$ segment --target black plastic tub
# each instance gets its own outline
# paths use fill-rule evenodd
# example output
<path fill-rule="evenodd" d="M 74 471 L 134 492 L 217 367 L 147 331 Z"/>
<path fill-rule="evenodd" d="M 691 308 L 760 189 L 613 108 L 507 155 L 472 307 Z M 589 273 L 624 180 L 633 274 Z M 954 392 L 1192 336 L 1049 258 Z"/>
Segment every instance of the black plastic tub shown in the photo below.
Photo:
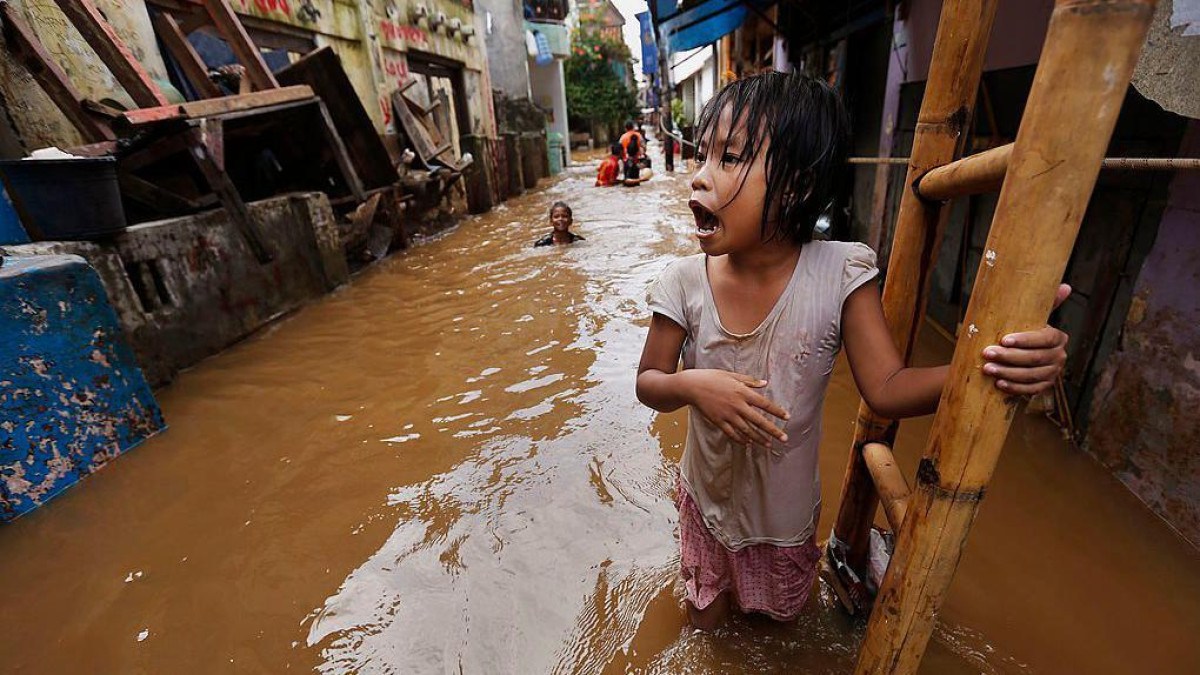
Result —
<path fill-rule="evenodd" d="M 124 229 L 126 222 L 118 185 L 115 159 L 111 157 L 91 158 L 0 161 L 0 175 L 23 226 L 34 241 L 89 240 L 114 234 Z"/>

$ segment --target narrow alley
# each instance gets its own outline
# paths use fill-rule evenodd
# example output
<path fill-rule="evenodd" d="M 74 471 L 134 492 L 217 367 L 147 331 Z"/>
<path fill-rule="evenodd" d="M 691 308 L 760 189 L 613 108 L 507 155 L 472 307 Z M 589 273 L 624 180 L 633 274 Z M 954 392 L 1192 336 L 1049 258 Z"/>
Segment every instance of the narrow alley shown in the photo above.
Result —
<path fill-rule="evenodd" d="M 171 427 L 54 503 L 0 530 L 0 569 L 11 610 L 0 614 L 0 649 L 11 672 L 73 672 L 84 662 L 94 672 L 560 672 L 848 672 L 863 628 L 852 624 L 823 584 L 799 626 L 741 619 L 715 635 L 691 632 L 680 609 L 672 496 L 685 423 L 682 414 L 656 416 L 634 398 L 635 369 L 647 322 L 644 289 L 668 261 L 695 250 L 684 173 L 659 176 L 640 188 L 592 188 L 595 161 L 574 165 L 547 189 L 531 192 L 367 270 L 348 285 L 185 372 L 157 395 Z M 1200 588 L 1196 552 L 1087 455 L 1071 450 L 1042 418 L 1025 414 L 1014 428 L 921 671 L 930 673 L 1183 672 L 1200 660 Z M 831 387 L 825 413 L 823 538 L 830 529 L 859 397 L 843 364 Z M 573 205 L 579 245 L 533 249 L 532 242 L 547 231 L 547 210 L 559 198 Z M 904 426 L 896 454 L 911 473 L 928 430 L 928 419 Z M 948 360 L 951 349 L 932 331 L 924 331 L 923 359 Z"/>

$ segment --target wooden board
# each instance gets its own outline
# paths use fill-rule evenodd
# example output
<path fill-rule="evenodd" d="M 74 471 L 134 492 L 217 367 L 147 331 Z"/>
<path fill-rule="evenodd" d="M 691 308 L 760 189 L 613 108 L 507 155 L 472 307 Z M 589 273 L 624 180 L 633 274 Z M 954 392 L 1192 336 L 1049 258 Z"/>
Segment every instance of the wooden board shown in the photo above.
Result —
<path fill-rule="evenodd" d="M 251 93 L 204 100 L 181 104 L 139 109 L 123 113 L 119 120 L 121 126 L 136 127 L 220 115 L 315 98 L 312 90 L 309 86 L 299 85 Z"/>
<path fill-rule="evenodd" d="M 431 166 L 438 155 L 446 151 L 450 146 L 439 147 L 425 126 L 414 114 L 408 103 L 406 97 L 399 91 L 395 91 L 392 97 L 392 106 L 395 117 L 401 124 L 406 135 L 418 156 L 426 166 Z"/>
<path fill-rule="evenodd" d="M 357 174 L 366 190 L 383 187 L 396 183 L 397 175 L 387 151 L 353 88 L 337 55 L 328 47 L 322 47 L 278 72 L 277 79 L 281 85 L 309 85 L 325 105 L 338 134 L 344 143 Z"/>
<path fill-rule="evenodd" d="M 274 254 L 267 245 L 261 228 L 247 208 L 238 191 L 226 172 L 217 165 L 203 141 L 202 132 L 198 129 L 194 129 L 190 132 L 192 141 L 189 145 L 189 151 L 212 193 L 216 195 L 232 221 L 242 234 L 248 246 L 261 264 L 274 260 Z"/>
<path fill-rule="evenodd" d="M 329 113 L 323 102 L 318 100 L 317 105 L 320 119 L 318 121 L 340 171 L 351 193 L 360 201 L 366 198 L 365 191 L 349 154 L 342 140 L 337 131 Z"/>

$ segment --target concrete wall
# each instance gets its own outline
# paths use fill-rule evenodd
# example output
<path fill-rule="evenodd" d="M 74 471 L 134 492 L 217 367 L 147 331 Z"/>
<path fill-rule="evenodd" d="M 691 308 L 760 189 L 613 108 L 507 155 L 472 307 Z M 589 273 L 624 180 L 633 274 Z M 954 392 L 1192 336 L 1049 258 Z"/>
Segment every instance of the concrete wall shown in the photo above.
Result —
<path fill-rule="evenodd" d="M 124 330 L 150 383 L 156 386 L 168 382 L 176 372 L 222 350 L 278 316 L 330 291 L 349 278 L 335 219 L 326 197 L 319 192 L 273 198 L 248 205 L 276 258 L 265 265 L 257 262 L 238 231 L 221 210 L 131 227 L 111 243 L 63 242 L 38 243 L 2 249 L 11 254 L 75 253 L 88 259 L 101 275 Z"/>
<path fill-rule="evenodd" d="M 0 354 L 0 521 L 8 521 L 37 507 L 165 427 L 161 413 L 125 341 L 98 274 L 79 256 L 39 256 L 31 257 L 4 257 L 0 269 Z"/>
<path fill-rule="evenodd" d="M 561 133 L 564 140 L 569 134 L 565 93 L 565 83 L 562 60 L 557 59 L 545 66 L 539 66 L 530 61 L 530 77 L 534 103 L 550 113 L 547 122 L 547 131 Z"/>
<path fill-rule="evenodd" d="M 1160 223 L 1156 241 L 1137 278 L 1134 295 L 1118 349 L 1108 361 L 1095 392 L 1090 430 L 1085 446 L 1152 509 L 1195 545 L 1200 546 L 1200 440 L 1200 302 L 1200 173 L 1181 171 L 1172 180 L 1168 205 Z M 1179 156 L 1200 157 L 1200 122 L 1192 121 Z"/>
<path fill-rule="evenodd" d="M 484 15 L 484 30 L 489 70 L 493 86 L 512 98 L 530 98 L 530 81 L 522 3 L 518 0 L 476 0 L 476 12 Z M 488 31 L 487 24 L 489 14 L 492 27 Z"/>

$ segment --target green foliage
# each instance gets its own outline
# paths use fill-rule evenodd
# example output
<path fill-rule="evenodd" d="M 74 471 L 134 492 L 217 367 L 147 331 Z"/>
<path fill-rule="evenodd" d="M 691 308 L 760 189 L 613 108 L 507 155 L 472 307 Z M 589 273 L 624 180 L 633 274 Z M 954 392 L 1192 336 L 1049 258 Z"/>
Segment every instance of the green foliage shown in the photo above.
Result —
<path fill-rule="evenodd" d="M 673 124 L 675 125 L 675 129 L 681 129 L 685 126 L 689 126 L 686 122 L 685 118 L 683 101 L 679 98 L 674 98 L 671 102 L 671 113 Z"/>
<path fill-rule="evenodd" d="M 623 41 L 604 35 L 584 21 L 572 38 L 572 52 L 564 65 L 565 84 L 568 112 L 573 128 L 587 128 L 592 122 L 616 127 L 637 114 L 636 92 L 630 90 L 613 67 L 614 62 L 628 64 L 631 54 Z"/>

